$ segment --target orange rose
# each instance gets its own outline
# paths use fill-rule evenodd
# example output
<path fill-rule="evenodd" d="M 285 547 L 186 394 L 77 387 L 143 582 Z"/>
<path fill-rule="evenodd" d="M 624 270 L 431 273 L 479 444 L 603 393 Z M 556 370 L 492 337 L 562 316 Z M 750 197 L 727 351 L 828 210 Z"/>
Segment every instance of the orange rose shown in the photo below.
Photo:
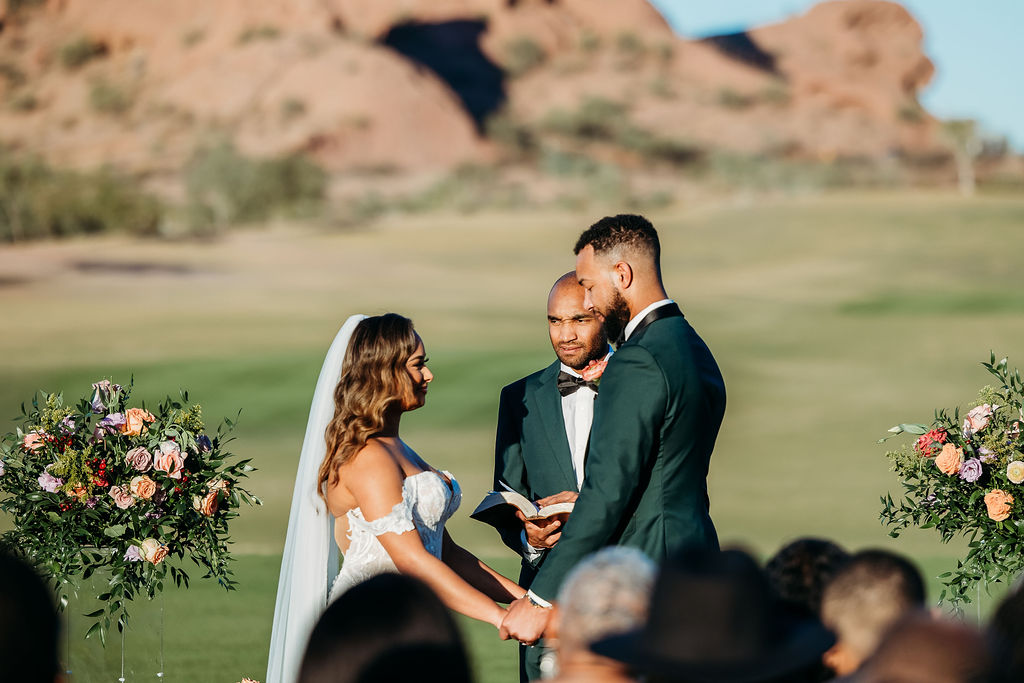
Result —
<path fill-rule="evenodd" d="M 937 466 L 945 475 L 955 475 L 960 471 L 963 460 L 963 451 L 950 443 L 946 443 L 943 447 L 940 453 L 935 460 Z"/>
<path fill-rule="evenodd" d="M 24 436 L 22 447 L 28 451 L 37 451 L 44 447 L 45 443 L 41 435 L 36 432 L 30 432 Z"/>
<path fill-rule="evenodd" d="M 1000 489 L 994 489 L 984 496 L 984 500 L 987 507 L 988 516 L 995 521 L 1002 521 L 1009 518 L 1014 500 L 1013 496 Z"/>
<path fill-rule="evenodd" d="M 141 551 L 145 560 L 155 565 L 162 561 L 166 557 L 169 552 L 167 546 L 152 538 L 146 538 L 140 545 Z"/>
<path fill-rule="evenodd" d="M 213 516 L 216 512 L 218 508 L 218 491 L 211 491 L 203 497 L 197 496 L 193 496 L 193 508 L 199 512 L 206 516 Z"/>
<path fill-rule="evenodd" d="M 147 476 L 141 475 L 133 478 L 130 483 L 129 487 L 132 494 L 140 498 L 148 500 L 154 495 L 157 489 L 156 482 Z"/>
<path fill-rule="evenodd" d="M 133 436 L 139 436 L 146 428 L 145 423 L 154 421 L 155 417 L 147 411 L 137 408 L 131 408 L 126 411 L 125 418 L 125 423 L 122 429 L 122 434 Z"/>

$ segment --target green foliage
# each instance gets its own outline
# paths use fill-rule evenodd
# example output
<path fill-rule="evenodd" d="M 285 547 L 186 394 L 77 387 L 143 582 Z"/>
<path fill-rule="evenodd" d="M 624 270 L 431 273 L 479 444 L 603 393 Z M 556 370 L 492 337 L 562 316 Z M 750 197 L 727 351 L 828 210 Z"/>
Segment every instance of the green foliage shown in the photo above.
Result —
<path fill-rule="evenodd" d="M 535 134 L 531 127 L 517 120 L 510 112 L 503 110 L 487 118 L 485 125 L 486 136 L 513 154 L 514 158 L 524 158 L 536 151 L 537 143 Z"/>
<path fill-rule="evenodd" d="M 193 28 L 184 33 L 181 38 L 182 44 L 186 47 L 191 47 L 203 41 L 206 36 L 205 30 L 198 28 Z"/>
<path fill-rule="evenodd" d="M 586 97 L 575 111 L 554 110 L 547 115 L 542 125 L 548 130 L 566 136 L 588 140 L 613 140 L 627 119 L 628 110 L 625 104 L 598 97 Z"/>
<path fill-rule="evenodd" d="M 277 39 L 280 35 L 279 28 L 269 25 L 260 25 L 258 26 L 251 26 L 244 29 L 239 35 L 237 39 L 237 44 L 244 45 L 256 41 Z"/>
<path fill-rule="evenodd" d="M 926 117 L 924 110 L 919 103 L 915 101 L 911 101 L 900 106 L 897 112 L 898 120 L 911 124 L 919 124 L 924 122 Z"/>
<path fill-rule="evenodd" d="M 783 80 L 779 80 L 761 90 L 758 99 L 766 103 L 779 107 L 787 105 L 791 100 L 791 91 Z"/>
<path fill-rule="evenodd" d="M 102 43 L 91 39 L 85 36 L 81 36 L 61 46 L 58 52 L 58 58 L 61 64 L 67 69 L 72 70 L 80 68 L 92 60 L 105 56 L 107 52 L 106 46 Z"/>
<path fill-rule="evenodd" d="M 5 61 L 0 63 L 0 78 L 4 79 L 10 87 L 18 87 L 22 85 L 26 82 L 26 77 L 24 73 L 15 63 Z"/>
<path fill-rule="evenodd" d="M 602 42 L 600 36 L 585 28 L 581 34 L 579 44 L 579 48 L 582 52 L 590 54 L 597 52 L 601 47 Z"/>
<path fill-rule="evenodd" d="M 159 201 L 141 189 L 136 182 L 107 169 L 87 173 L 53 169 L 39 160 L 5 158 L 0 155 L 0 241 L 14 242 L 22 240 L 116 231 L 142 235 L 155 234 L 164 209 Z"/>
<path fill-rule="evenodd" d="M 281 102 L 280 110 L 282 119 L 288 121 L 302 116 L 307 112 L 306 105 L 302 100 L 295 98 L 288 98 Z"/>
<path fill-rule="evenodd" d="M 54 580 L 62 607 L 68 603 L 76 582 L 86 580 L 99 569 L 111 572 L 106 591 L 97 597 L 104 605 L 85 616 L 95 620 L 85 637 L 97 634 L 102 642 L 113 625 L 121 632 L 129 621 L 128 605 L 134 598 L 159 594 L 168 575 L 178 585 L 189 585 L 189 573 L 165 557 L 188 558 L 229 591 L 235 587 L 230 564 L 228 525 L 241 503 L 261 504 L 239 484 L 253 469 L 247 460 L 228 463 L 233 456 L 225 450 L 234 422 L 226 419 L 210 437 L 206 435 L 196 406 L 189 406 L 186 392 L 179 399 L 166 398 L 151 414 L 130 402 L 131 388 L 106 383 L 96 384 L 94 393 L 69 406 L 58 395 L 48 394 L 42 406 L 34 396 L 31 411 L 25 411 L 16 431 L 3 435 L 0 445 L 5 474 L 0 479 L 0 508 L 12 518 L 14 527 L 0 538 L 1 546 L 26 557 Z M 144 448 L 145 461 L 130 461 L 127 456 Z"/>
<path fill-rule="evenodd" d="M 547 58 L 547 54 L 539 44 L 530 37 L 523 36 L 510 40 L 504 47 L 504 58 L 502 66 L 508 75 L 513 78 L 521 76 L 544 63 Z"/>
<path fill-rule="evenodd" d="M 132 94 L 122 87 L 103 79 L 97 79 L 91 84 L 89 92 L 89 101 L 92 108 L 99 113 L 116 116 L 124 114 L 131 108 L 133 101 Z"/>
<path fill-rule="evenodd" d="M 35 110 L 38 105 L 38 100 L 32 93 L 24 92 L 15 94 L 11 98 L 9 104 L 12 110 L 20 112 L 29 112 Z"/>
<path fill-rule="evenodd" d="M 1010 582 L 1024 569 L 1024 532 L 1020 525 L 1024 503 L 1024 384 L 1019 371 L 1009 369 L 1005 358 L 999 361 L 991 354 L 989 363 L 981 363 L 1000 384 L 996 387 L 982 387 L 973 409 L 966 414 L 962 426 L 958 407 L 951 413 L 943 409 L 937 410 L 932 425 L 900 424 L 888 430 L 893 435 L 908 433 L 919 436 L 912 449 L 905 447 L 887 454 L 904 490 L 903 498 L 895 501 L 890 493 L 882 497 L 881 519 L 895 538 L 908 527 L 935 528 L 944 544 L 961 535 L 968 539 L 968 551 L 953 570 L 942 575 L 945 585 L 940 598 L 956 605 L 968 602 L 979 583 Z M 1009 512 L 1005 516 L 988 504 L 989 494 L 1010 495 Z M 1019 473 L 1012 472 L 1011 464 L 1021 469 Z"/>
<path fill-rule="evenodd" d="M 326 193 L 327 175 L 319 166 L 299 155 L 270 159 L 251 159 L 240 154 L 231 143 L 224 142 L 198 150 L 185 168 L 185 179 L 193 227 L 197 229 L 218 229 L 231 224 L 243 222 L 260 222 L 276 216 L 296 216 L 311 215 L 320 209 Z"/>
<path fill-rule="evenodd" d="M 630 62 L 634 62 L 640 59 L 645 55 L 647 48 L 643 41 L 637 34 L 630 32 L 621 32 L 616 39 L 616 47 L 618 54 Z"/>

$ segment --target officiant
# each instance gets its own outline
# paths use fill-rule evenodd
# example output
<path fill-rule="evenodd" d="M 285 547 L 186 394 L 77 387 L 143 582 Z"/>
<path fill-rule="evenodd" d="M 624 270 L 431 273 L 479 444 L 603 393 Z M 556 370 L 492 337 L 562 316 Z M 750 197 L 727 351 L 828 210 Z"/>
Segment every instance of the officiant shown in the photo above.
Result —
<path fill-rule="evenodd" d="M 550 291 L 547 304 L 547 317 L 550 340 L 557 359 L 552 364 L 505 387 L 500 396 L 495 452 L 494 491 L 513 490 L 542 505 L 574 501 L 582 484 L 599 377 L 611 352 L 600 318 L 584 307 L 584 290 L 578 283 L 574 271 L 558 279 Z M 507 522 L 497 527 L 504 543 L 523 558 L 519 584 L 527 589 L 549 550 L 558 542 L 565 519 L 564 514 L 543 520 L 530 521 L 517 511 L 517 518 L 507 517 Z M 540 679 L 542 647 L 520 647 L 520 676 L 522 681 Z"/>

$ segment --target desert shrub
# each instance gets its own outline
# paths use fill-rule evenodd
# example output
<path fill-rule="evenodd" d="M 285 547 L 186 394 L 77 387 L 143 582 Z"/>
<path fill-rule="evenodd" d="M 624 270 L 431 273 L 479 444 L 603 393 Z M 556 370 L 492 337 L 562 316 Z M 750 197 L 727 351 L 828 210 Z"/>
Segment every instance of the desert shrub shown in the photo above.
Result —
<path fill-rule="evenodd" d="M 11 242 L 22 240 L 106 232 L 124 232 L 141 235 L 155 235 L 164 209 L 158 200 L 141 189 L 138 183 L 109 169 L 86 173 L 55 169 L 39 160 L 0 157 L 0 241 Z"/>
<path fill-rule="evenodd" d="M 648 161 L 663 162 L 678 166 L 682 166 L 702 161 L 704 154 L 704 150 L 696 145 L 685 141 L 659 136 L 647 130 L 632 126 L 626 126 L 621 129 L 617 138 L 619 145 L 638 154 Z"/>
<path fill-rule="evenodd" d="M 589 97 L 582 101 L 576 112 L 566 112 L 562 110 L 554 110 L 546 116 L 543 125 L 548 130 L 559 134 L 589 140 L 612 140 L 626 119 L 627 109 L 626 105 L 599 97 Z"/>
<path fill-rule="evenodd" d="M 238 44 L 243 45 L 252 42 L 262 40 L 272 40 L 280 37 L 280 31 L 276 27 L 269 25 L 261 25 L 257 26 L 251 26 L 244 29 L 239 35 L 237 39 Z"/>
<path fill-rule="evenodd" d="M 206 35 L 205 30 L 198 28 L 193 28 L 182 34 L 181 38 L 182 44 L 186 47 L 192 47 L 205 39 Z"/>
<path fill-rule="evenodd" d="M 585 29 L 582 33 L 580 38 L 579 45 L 580 50 L 586 53 L 593 53 L 600 49 L 601 45 L 601 37 L 589 30 Z"/>
<path fill-rule="evenodd" d="M 295 98 L 288 98 L 281 102 L 280 110 L 282 119 L 286 121 L 300 117 L 306 113 L 306 105 L 302 100 Z"/>
<path fill-rule="evenodd" d="M 264 221 L 275 216 L 296 216 L 311 215 L 321 208 L 326 193 L 327 173 L 313 162 L 299 155 L 268 159 L 253 159 L 241 155 L 231 143 L 221 143 L 198 150 L 184 170 L 190 214 L 194 229 L 201 230 L 211 227 L 219 228 L 236 223 Z"/>
<path fill-rule="evenodd" d="M 89 102 L 92 108 L 99 113 L 111 115 L 120 115 L 126 113 L 131 107 L 133 103 L 133 97 L 126 89 L 103 79 L 98 79 L 91 84 L 89 92 Z"/>
<path fill-rule="evenodd" d="M 83 36 L 64 44 L 58 51 L 58 59 L 63 66 L 70 70 L 76 69 L 95 59 L 106 55 L 108 48 L 102 43 Z"/>
<path fill-rule="evenodd" d="M 485 123 L 485 130 L 487 137 L 511 152 L 514 157 L 520 158 L 527 157 L 535 151 L 537 144 L 536 138 L 531 128 L 516 119 L 512 114 L 504 110 L 489 116 Z"/>
<path fill-rule="evenodd" d="M 543 48 L 531 38 L 523 36 L 512 40 L 505 45 L 503 66 L 507 74 L 512 77 L 521 76 L 544 63 L 547 56 Z"/>
<path fill-rule="evenodd" d="M 35 110 L 38 105 L 38 100 L 34 95 L 28 92 L 22 92 L 11 96 L 9 103 L 10 107 L 15 111 L 22 112 L 29 112 Z"/>
<path fill-rule="evenodd" d="M 921 124 L 925 119 L 925 114 L 923 109 L 919 103 L 913 101 L 904 104 L 898 108 L 897 115 L 901 121 L 911 124 Z"/>
<path fill-rule="evenodd" d="M 649 85 L 649 90 L 651 94 L 658 98 L 671 100 L 677 98 L 677 93 L 672 87 L 670 82 L 667 77 L 663 75 L 659 75 L 652 80 Z"/>
<path fill-rule="evenodd" d="M 785 82 L 776 81 L 762 89 L 759 95 L 759 99 L 769 104 L 776 106 L 785 106 L 791 101 L 791 93 Z"/>
<path fill-rule="evenodd" d="M 26 81 L 26 77 L 23 71 L 15 64 L 11 62 L 0 62 L 0 78 L 3 78 L 10 87 L 17 87 L 23 85 Z"/>
<path fill-rule="evenodd" d="M 739 110 L 747 109 L 755 103 L 755 99 L 748 95 L 736 91 L 729 88 L 723 88 L 718 91 L 717 98 L 718 104 L 726 109 Z"/>

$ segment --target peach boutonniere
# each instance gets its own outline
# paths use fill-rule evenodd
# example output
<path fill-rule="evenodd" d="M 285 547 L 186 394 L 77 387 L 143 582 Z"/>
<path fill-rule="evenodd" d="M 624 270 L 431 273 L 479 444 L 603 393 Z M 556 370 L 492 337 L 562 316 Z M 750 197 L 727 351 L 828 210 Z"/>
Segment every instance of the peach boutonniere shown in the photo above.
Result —
<path fill-rule="evenodd" d="M 600 379 L 607 365 L 608 361 L 607 359 L 599 361 L 593 360 L 582 370 L 580 372 L 581 377 L 588 382 L 594 382 L 595 384 L 599 384 Z"/>

